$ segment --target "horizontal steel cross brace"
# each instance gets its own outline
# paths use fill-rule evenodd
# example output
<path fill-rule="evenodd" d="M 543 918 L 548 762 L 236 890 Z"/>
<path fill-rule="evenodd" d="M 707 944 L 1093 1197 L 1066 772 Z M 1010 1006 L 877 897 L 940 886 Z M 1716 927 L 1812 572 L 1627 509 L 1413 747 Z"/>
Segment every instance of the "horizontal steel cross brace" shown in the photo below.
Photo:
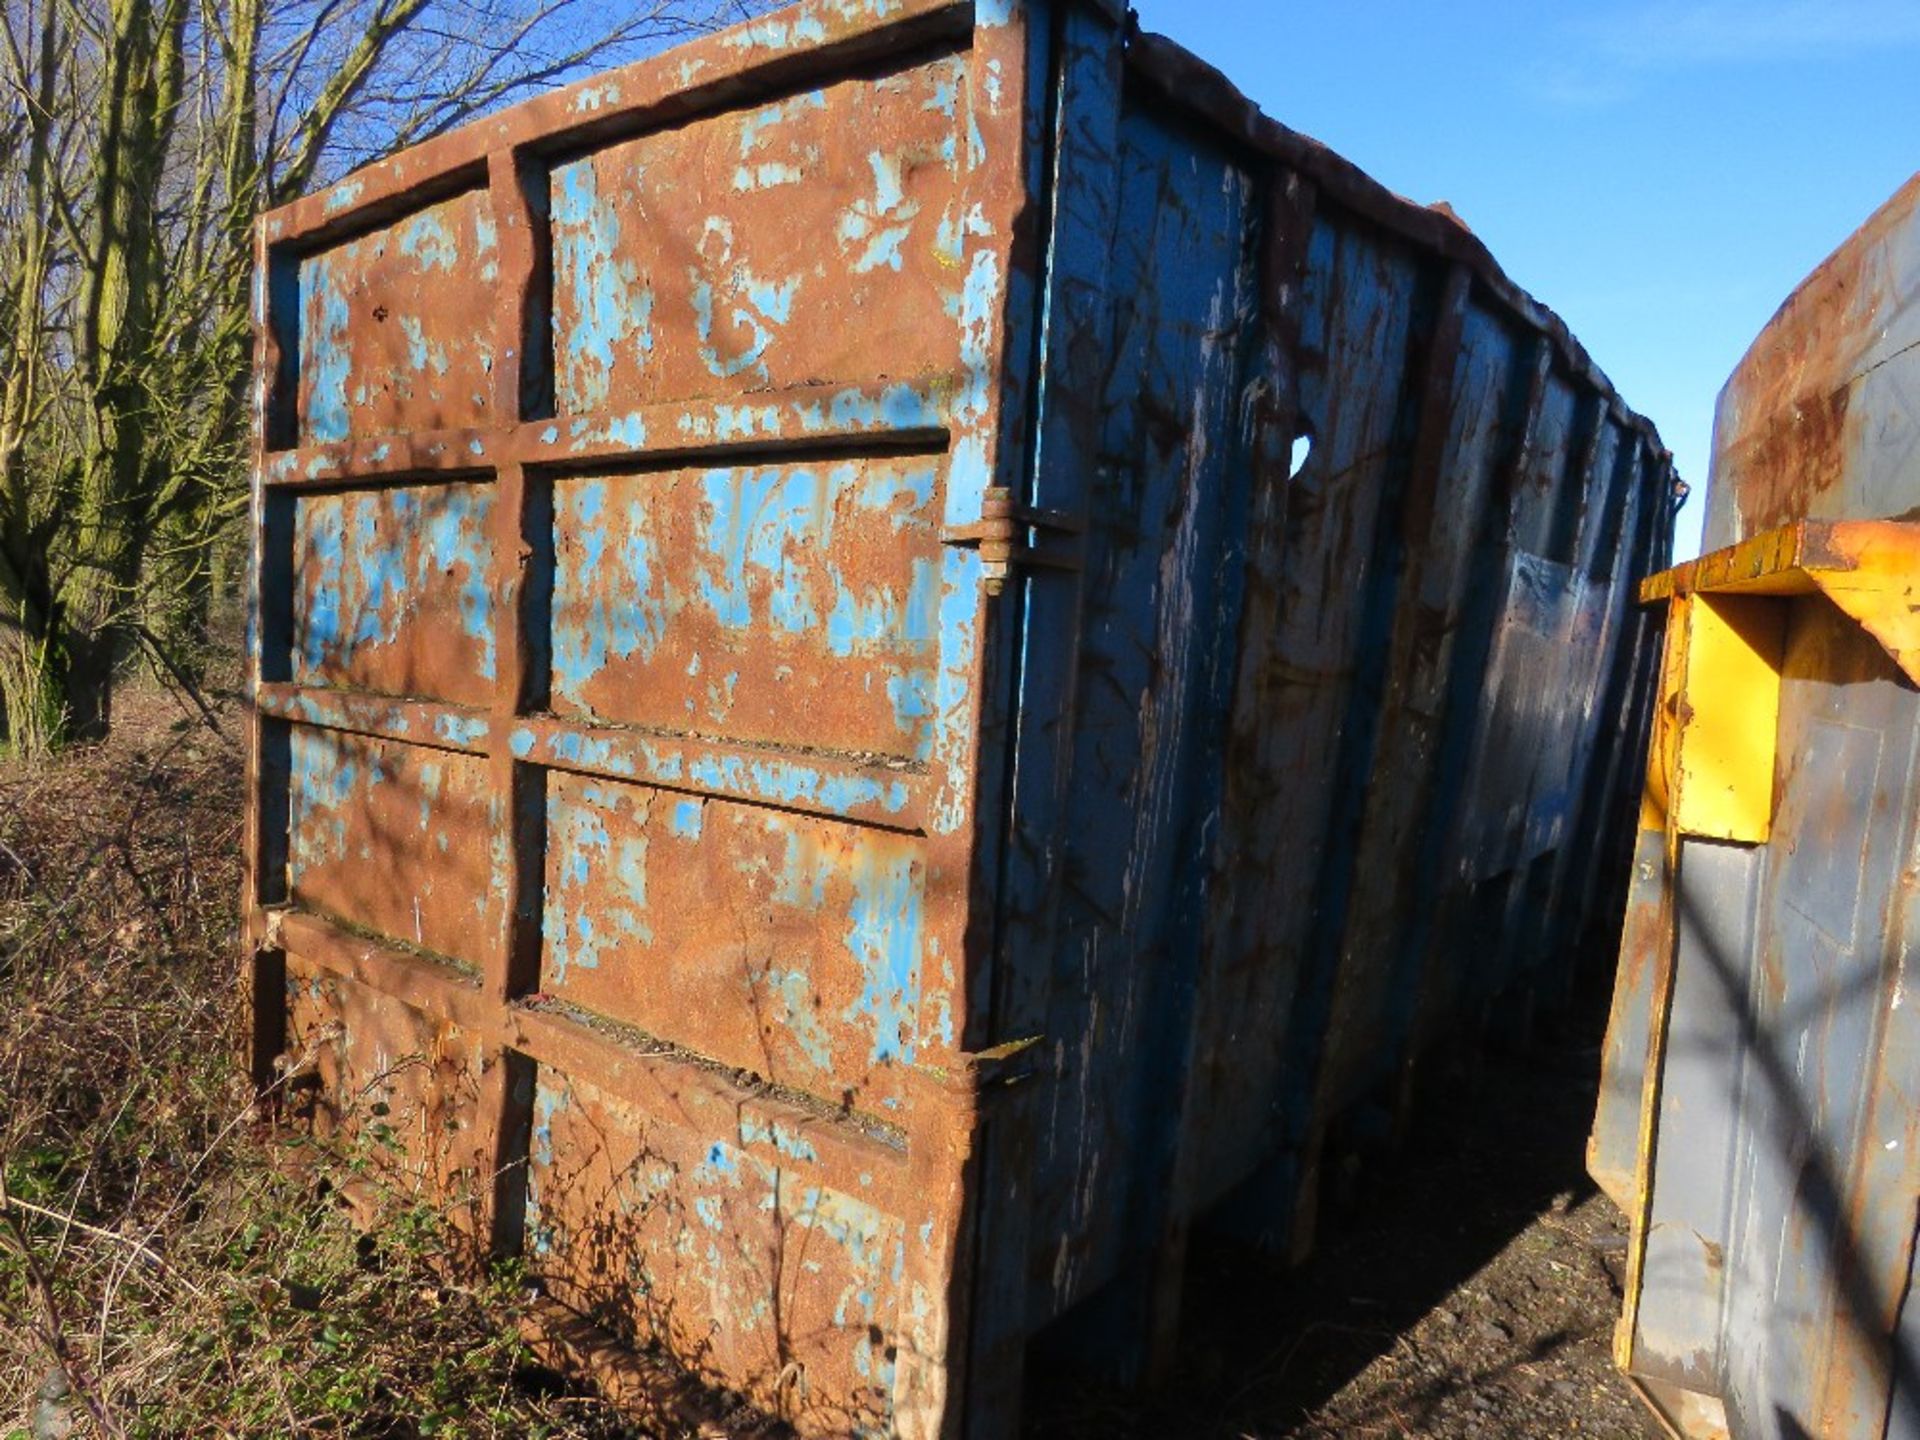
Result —
<path fill-rule="evenodd" d="M 525 421 L 497 427 L 409 432 L 269 452 L 261 462 L 263 484 L 272 489 L 293 489 L 423 475 L 487 471 L 509 464 L 556 470 L 588 466 L 599 469 L 625 462 L 661 465 L 677 460 L 708 464 L 723 456 L 875 444 L 944 451 L 950 439 L 950 397 L 958 380 L 938 376 L 916 383 L 795 387 L 726 401 L 658 403 L 627 411 Z"/>
<path fill-rule="evenodd" d="M 530 999 L 502 1005 L 492 1001 L 477 978 L 446 962 L 350 931 L 325 917 L 296 910 L 275 910 L 261 916 L 260 945 L 285 951 L 289 959 L 353 981 L 407 1007 L 450 1023 L 496 1053 L 510 1049 L 554 1070 L 606 1086 L 671 1123 L 756 1150 L 777 1167 L 798 1171 L 906 1220 L 919 1219 L 926 1195 L 917 1177 L 919 1156 L 861 1127 L 862 1121 L 825 1113 L 742 1082 L 729 1067 L 664 1048 L 652 1050 L 602 1031 L 601 1027 Z M 914 1109 L 934 1111 L 935 1124 L 915 1123 L 910 1132 L 917 1141 L 938 1147 L 946 1141 L 952 1121 L 966 1128 L 978 1098 L 971 1093 L 972 1071 L 954 1078 L 911 1070 Z"/>
<path fill-rule="evenodd" d="M 1920 523 L 1890 520 L 1829 521 L 1803 520 L 1693 560 L 1643 581 L 1638 595 L 1642 604 L 1657 604 L 1685 594 L 1706 593 L 1790 596 L 1822 594 L 1878 641 L 1909 679 L 1920 686 Z"/>
<path fill-rule="evenodd" d="M 503 751 L 516 760 L 545 768 L 838 819 L 906 833 L 925 833 L 931 778 L 920 763 L 735 743 L 614 726 L 598 726 L 542 715 L 503 718 L 482 708 L 384 697 L 324 687 L 265 682 L 257 687 L 255 704 L 262 715 L 320 728 L 481 756 Z"/>

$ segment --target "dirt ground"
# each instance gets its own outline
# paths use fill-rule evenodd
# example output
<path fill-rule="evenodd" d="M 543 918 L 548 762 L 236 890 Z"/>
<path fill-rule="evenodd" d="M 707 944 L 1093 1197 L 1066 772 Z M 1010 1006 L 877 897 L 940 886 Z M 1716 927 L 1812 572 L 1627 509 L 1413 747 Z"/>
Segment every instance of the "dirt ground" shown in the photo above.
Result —
<path fill-rule="evenodd" d="M 1565 1037 L 1526 1056 L 1490 1058 L 1476 1076 L 1445 1084 L 1445 1104 L 1430 1105 L 1410 1150 L 1380 1166 L 1323 1227 L 1316 1258 L 1291 1272 L 1222 1242 L 1197 1242 L 1184 1301 L 1185 1329 L 1174 1375 L 1159 1394 L 1142 1400 L 1054 1376 L 1034 1401 L 1028 1435 L 1154 1440 L 1514 1440 L 1566 1436 L 1658 1440 L 1660 1433 L 1610 1363 L 1625 1254 L 1624 1219 L 1584 1175 L 1582 1158 L 1599 1065 L 1597 1026 L 1586 1016 Z"/>

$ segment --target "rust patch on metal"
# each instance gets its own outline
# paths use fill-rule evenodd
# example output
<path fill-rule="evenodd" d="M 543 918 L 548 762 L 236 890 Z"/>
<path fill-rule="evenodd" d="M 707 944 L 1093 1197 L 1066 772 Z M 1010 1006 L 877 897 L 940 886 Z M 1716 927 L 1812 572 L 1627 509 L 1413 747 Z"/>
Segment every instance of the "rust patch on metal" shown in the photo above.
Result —
<path fill-rule="evenodd" d="M 294 961 L 286 973 L 287 1035 L 277 1080 L 287 1088 L 294 1112 L 319 1134 L 347 1141 L 370 1175 L 406 1193 L 468 1209 L 477 1205 L 490 1159 L 477 1117 L 483 1061 L 476 1039 L 454 1025 L 399 1003 L 381 991 Z"/>
<path fill-rule="evenodd" d="M 695 1374 L 743 1391 L 765 1410 L 818 1435 L 883 1436 L 891 1433 L 896 1331 L 908 1247 L 916 1243 L 901 1221 L 839 1190 L 801 1182 L 781 1165 L 744 1151 L 739 1133 L 697 1134 L 582 1081 L 548 1080 L 536 1093 L 528 1200 L 529 1254 L 555 1298 L 634 1344 L 661 1344 Z"/>
<path fill-rule="evenodd" d="M 945 465 L 932 457 L 829 460 L 567 479 L 555 486 L 552 690 L 555 713 L 599 721 L 925 763 L 932 753 L 941 569 L 938 531 Z"/>
<path fill-rule="evenodd" d="M 498 235 L 487 192 L 479 189 L 430 206 L 382 229 L 299 261 L 299 435 L 303 444 L 337 442 L 410 430 L 436 430 L 488 424 L 494 417 L 493 384 L 492 290 L 498 277 Z"/>
<path fill-rule="evenodd" d="M 951 997 L 930 952 L 924 922 L 928 875 L 920 839 L 699 796 L 556 774 L 549 780 L 545 940 L 540 991 L 684 1045 L 697 1053 L 817 1095 L 829 1104 L 884 1114 L 902 1103 L 902 1068 L 952 1056 Z"/>
<path fill-rule="evenodd" d="M 1729 544 L 1799 518 L 1829 514 L 1820 504 L 1847 476 L 1851 436 L 1849 413 L 1855 385 L 1887 319 L 1899 304 L 1886 249 L 1920 209 L 1920 177 L 1916 177 L 1798 286 L 1751 346 L 1722 393 L 1716 418 L 1714 480 L 1716 491 L 1731 494 L 1733 504 L 1714 506 L 1734 528 L 1717 527 L 1708 543 Z"/>
<path fill-rule="evenodd" d="M 290 883 L 295 903 L 355 922 L 393 939 L 476 965 L 500 923 L 506 867 L 504 820 L 483 759 L 299 725 L 293 735 Z"/>
<path fill-rule="evenodd" d="M 967 279 L 965 173 L 978 161 L 973 74 L 959 55 L 876 79 L 847 80 L 714 120 L 613 145 L 555 168 L 553 175 L 554 334 L 559 412 L 572 415 L 659 400 L 742 393 L 789 385 L 950 372 L 959 359 L 951 317 Z"/>
<path fill-rule="evenodd" d="M 496 673 L 495 617 L 489 572 L 492 486 L 458 483 L 308 495 L 296 501 L 293 566 L 298 588 L 294 608 L 291 675 L 296 683 L 483 706 L 491 696 Z"/>

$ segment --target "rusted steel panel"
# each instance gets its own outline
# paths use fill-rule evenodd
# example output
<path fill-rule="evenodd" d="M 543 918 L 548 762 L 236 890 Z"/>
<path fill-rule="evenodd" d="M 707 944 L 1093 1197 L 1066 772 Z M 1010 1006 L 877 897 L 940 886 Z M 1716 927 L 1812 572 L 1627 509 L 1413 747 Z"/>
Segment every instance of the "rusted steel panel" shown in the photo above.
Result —
<path fill-rule="evenodd" d="M 1912 1440 L 1920 1434 L 1912 1292 L 1920 1185 L 1920 1046 L 1906 962 L 1920 940 L 1920 709 L 1902 617 L 1910 614 L 1920 494 L 1909 425 L 1915 313 L 1911 284 L 1920 185 L 1910 185 L 1806 282 L 1757 340 L 1723 396 L 1706 533 L 1735 544 L 1647 583 L 1642 594 L 1670 610 L 1663 691 L 1640 825 L 1640 855 L 1589 1163 L 1635 1222 L 1617 1357 L 1683 1433 L 1762 1439 Z M 1778 697 L 1765 704 L 1708 685 L 1698 606 L 1768 627 Z M 1731 829 L 1689 787 L 1704 784 L 1762 802 L 1758 822 Z M 1736 757 L 1751 752 L 1763 773 L 1743 774 Z"/>
<path fill-rule="evenodd" d="M 472 705 L 486 704 L 496 676 L 495 621 L 489 575 L 492 486 L 478 483 L 416 486 L 302 496 L 295 505 L 293 568 L 298 578 L 291 649 L 291 678 L 295 683 Z"/>
<path fill-rule="evenodd" d="M 662 399 L 750 392 L 776 386 L 945 373 L 957 361 L 958 337 L 949 316 L 964 300 L 965 173 L 980 162 L 968 63 L 959 54 L 889 76 L 844 81 L 741 112 L 619 143 L 554 168 L 552 175 L 555 365 L 559 414 L 571 415 Z"/>
<path fill-rule="evenodd" d="M 470 757 L 300 725 L 293 730 L 289 875 L 295 903 L 354 921 L 390 938 L 471 963 L 480 963 L 479 940 L 496 920 L 506 863 L 503 819 L 482 762 Z"/>
<path fill-rule="evenodd" d="M 1626 813 L 1593 797 L 1597 735 L 1633 752 L 1647 675 L 1628 598 L 1666 541 L 1670 464 L 1575 343 L 1453 220 L 1393 198 L 1098 0 L 817 0 L 444 135 L 266 217 L 260 249 L 251 864 L 256 1059 L 312 1048 L 304 1105 L 321 1127 L 351 1124 L 363 1090 L 419 1183 L 457 1191 L 474 1233 L 623 1344 L 655 1347 L 814 1434 L 999 1437 L 1015 1432 L 1026 1341 L 1063 1314 L 1088 1351 L 1137 1371 L 1172 1332 L 1186 1233 L 1225 1198 L 1257 1233 L 1305 1235 L 1322 1156 L 1352 1142 L 1430 1046 L 1503 988 L 1561 983 L 1516 940 L 1489 960 L 1472 927 L 1511 911 L 1530 938 L 1579 932 L 1590 894 L 1566 849 L 1576 817 Z"/>
<path fill-rule="evenodd" d="M 943 466 L 939 460 L 880 458 L 570 478 L 554 485 L 553 710 L 560 715 L 924 763 L 931 758 L 942 567 L 939 539 Z"/>
<path fill-rule="evenodd" d="M 528 1260 L 545 1278 L 554 1297 L 630 1341 L 662 1343 L 698 1376 L 743 1392 L 766 1411 L 794 1422 L 808 1433 L 865 1437 L 890 1435 L 902 1277 L 909 1247 L 919 1243 L 900 1219 L 843 1190 L 811 1183 L 782 1155 L 768 1159 L 745 1148 L 739 1129 L 702 1134 L 645 1102 L 544 1070 L 533 1101 L 534 1121 L 527 1188 Z M 776 1142 L 806 1154 L 805 1136 L 785 1136 Z"/>
<path fill-rule="evenodd" d="M 335 442 L 414 430 L 437 430 L 488 424 L 493 417 L 491 370 L 495 359 L 485 306 L 498 279 L 498 236 L 487 193 L 477 190 L 419 210 L 400 222 L 299 261 L 298 432 L 304 444 Z"/>
<path fill-rule="evenodd" d="M 475 1205 L 490 1161 L 475 1124 L 484 1053 L 479 1038 L 442 1018 L 397 1001 L 389 989 L 362 984 L 294 961 L 288 968 L 285 990 L 288 1065 L 285 1082 L 294 1108 L 320 1132 L 355 1144 L 355 1158 L 384 1183 L 429 1200 L 446 1198 L 462 1209 Z"/>
<path fill-rule="evenodd" d="M 703 797 L 555 774 L 549 784 L 544 963 L 540 991 L 784 1085 L 881 1115 L 901 1106 L 899 1066 L 945 1060 L 952 1050 L 952 998 L 926 954 L 924 844 L 919 838 Z"/>

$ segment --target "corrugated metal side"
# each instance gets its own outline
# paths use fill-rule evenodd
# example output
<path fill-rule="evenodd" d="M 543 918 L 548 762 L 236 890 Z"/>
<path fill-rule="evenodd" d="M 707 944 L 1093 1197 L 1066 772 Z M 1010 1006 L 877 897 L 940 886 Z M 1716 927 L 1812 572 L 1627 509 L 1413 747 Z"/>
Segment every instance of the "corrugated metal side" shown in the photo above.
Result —
<path fill-rule="evenodd" d="M 1105 368 L 1104 417 L 1084 560 L 1086 595 L 1072 787 L 1064 822 L 1052 1005 L 1045 1028 L 1056 1080 L 1044 1128 L 1036 1197 L 1049 1309 L 1062 1309 L 1117 1272 L 1128 1216 L 1115 1191 L 1152 1162 L 1152 1133 L 1177 1117 L 1168 1046 L 1183 1038 L 1177 1012 L 1192 949 L 1178 899 L 1183 878 L 1208 840 L 1204 800 L 1194 789 L 1211 768 L 1222 670 L 1229 670 L 1249 473 L 1238 418 L 1250 321 L 1258 312 L 1253 245 L 1254 180 L 1228 156 L 1202 150 L 1150 111 L 1130 107 L 1119 132 L 1120 198 L 1112 261 L 1113 349 Z"/>
<path fill-rule="evenodd" d="M 1889 629 L 1863 628 L 1873 593 L 1905 615 L 1920 577 L 1920 542 L 1898 524 L 1873 528 L 1908 558 L 1891 572 L 1841 577 L 1844 589 L 1771 583 L 1758 559 L 1724 599 L 1674 586 L 1661 712 L 1590 1166 L 1635 1222 L 1619 1359 L 1690 1435 L 1731 1434 L 1745 1440 L 1911 1440 L 1920 1435 L 1920 1366 L 1912 1294 L 1920 1187 L 1920 1041 L 1909 971 L 1920 933 L 1920 693 Z M 1766 530 L 1798 520 L 1911 520 L 1920 516 L 1920 287 L 1920 179 L 1916 179 L 1812 275 L 1757 340 L 1722 395 L 1707 521 L 1709 546 L 1755 541 L 1746 552 L 1764 558 Z M 1720 839 L 1689 810 L 1682 760 L 1688 730 L 1724 712 L 1768 742 L 1767 774 L 1728 773 L 1729 786 L 1755 787 L 1764 825 Z M 1777 651 L 1778 701 L 1711 689 L 1689 652 L 1707 643 L 1699 608 L 1713 602 L 1747 629 L 1743 643 Z M 1815 555 L 1814 569 L 1846 558 Z"/>
<path fill-rule="evenodd" d="M 1513 1013 L 1561 998 L 1609 886 L 1589 884 L 1590 870 L 1623 870 L 1650 684 L 1651 621 L 1634 611 L 1632 587 L 1667 556 L 1676 486 L 1669 456 L 1554 319 L 1515 288 L 1456 221 L 1393 198 L 1322 149 L 1260 115 L 1209 69 L 1150 36 L 1130 52 L 1138 106 L 1177 132 L 1184 114 L 1197 193 L 1210 195 L 1205 158 L 1215 145 L 1240 154 L 1267 198 L 1251 211 L 1265 260 L 1263 333 L 1280 354 L 1249 350 L 1239 428 L 1264 427 L 1241 463 L 1256 465 L 1233 696 L 1219 778 L 1195 778 L 1210 873 L 1198 926 L 1193 1028 L 1153 1084 L 1187 1085 L 1187 1129 L 1177 1137 L 1171 1233 L 1222 1199 L 1230 1222 L 1284 1249 L 1308 1243 L 1323 1152 L 1365 1149 L 1404 1122 L 1422 1056 L 1479 1032 L 1496 1000 Z M 1300 472 L 1289 472 L 1285 456 L 1296 435 L 1312 443 Z M 1283 390 L 1282 402 L 1257 414 L 1252 394 L 1266 384 Z"/>
<path fill-rule="evenodd" d="M 1419 1055 L 1481 1027 L 1493 1000 L 1535 990 L 1554 1003 L 1611 892 L 1588 869 L 1623 870 L 1652 679 L 1653 622 L 1632 610 L 1632 586 L 1666 557 L 1676 487 L 1667 454 L 1545 312 L 1532 308 L 1453 221 L 1399 202 L 1246 106 L 1194 60 L 1148 36 L 1134 42 L 1115 140 L 1119 186 L 1107 224 L 1110 351 L 1048 356 L 1105 414 L 1082 552 L 1083 615 L 1066 807 L 1058 841 L 1047 1061 L 1035 1173 L 987 1202 L 1038 1206 L 1028 1229 L 1026 1312 L 1034 1322 L 1074 1309 L 1061 1338 L 1118 1369 L 1135 1370 L 1171 1332 L 1186 1227 L 1225 1197 L 1233 1221 L 1283 1246 L 1308 1232 L 1320 1153 L 1388 1128 Z M 1312 450 L 1296 475 L 1289 452 L 1304 433 Z"/>

